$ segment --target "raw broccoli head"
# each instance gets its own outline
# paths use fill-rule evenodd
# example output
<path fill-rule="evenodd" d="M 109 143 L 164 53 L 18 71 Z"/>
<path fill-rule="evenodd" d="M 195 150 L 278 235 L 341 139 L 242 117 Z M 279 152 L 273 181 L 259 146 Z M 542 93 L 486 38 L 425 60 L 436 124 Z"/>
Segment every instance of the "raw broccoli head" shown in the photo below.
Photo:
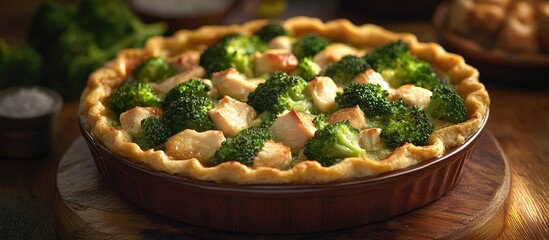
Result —
<path fill-rule="evenodd" d="M 149 58 L 143 62 L 137 67 L 133 73 L 133 76 L 136 81 L 143 82 L 160 82 L 174 75 L 175 71 L 174 69 L 168 62 L 164 57 L 156 56 Z"/>
<path fill-rule="evenodd" d="M 321 68 L 317 63 L 313 61 L 311 57 L 304 57 L 299 63 L 292 75 L 294 75 L 302 77 L 305 81 L 310 81 L 320 74 L 321 70 Z"/>
<path fill-rule="evenodd" d="M 323 166 L 330 166 L 337 163 L 342 159 L 350 157 L 360 157 L 365 156 L 366 151 L 359 146 L 359 131 L 352 127 L 348 120 L 328 125 L 322 129 L 316 131 L 312 139 L 307 142 L 305 146 L 304 153 L 309 159 L 313 159 L 319 162 Z"/>
<path fill-rule="evenodd" d="M 352 83 L 343 89 L 343 93 L 338 93 L 335 99 L 338 107 L 341 108 L 349 108 L 354 107 L 358 105 L 367 117 L 371 117 L 380 116 L 389 113 L 390 109 L 390 104 L 387 99 L 388 92 L 382 89 L 380 85 L 376 84 Z"/>
<path fill-rule="evenodd" d="M 192 129 L 200 132 L 214 129 L 215 125 L 208 115 L 208 111 L 212 108 L 214 104 L 208 97 L 200 96 L 186 96 L 175 100 L 169 105 L 165 109 L 163 117 L 166 123 L 170 126 L 172 134 L 177 134 L 177 133 L 187 129 Z"/>
<path fill-rule="evenodd" d="M 332 78 L 336 84 L 341 85 L 346 85 L 350 83 L 356 76 L 368 69 L 372 67 L 361 57 L 351 55 L 347 55 L 337 62 L 329 66 L 326 70 L 325 75 Z"/>
<path fill-rule="evenodd" d="M 211 88 L 209 86 L 200 80 L 196 79 L 192 79 L 187 81 L 186 81 L 177 85 L 168 91 L 165 98 L 163 105 L 165 109 L 173 102 L 181 98 L 188 98 L 194 96 L 208 97 L 208 92 Z"/>
<path fill-rule="evenodd" d="M 30 47 L 11 48 L 0 38 L 0 88 L 4 88 L 22 85 L 34 85 L 41 84 L 42 57 Z"/>
<path fill-rule="evenodd" d="M 398 147 L 408 142 L 409 142 L 417 146 L 423 146 L 428 144 L 428 139 L 430 135 L 434 130 L 434 125 L 429 121 L 425 112 L 416 106 L 409 107 L 404 104 L 402 100 L 399 100 L 391 103 L 391 111 L 385 122 L 381 132 L 381 137 L 389 147 L 394 148 Z"/>
<path fill-rule="evenodd" d="M 156 107 L 160 106 L 160 101 L 153 90 L 150 86 L 144 83 L 136 82 L 130 82 L 126 81 L 116 89 L 114 93 L 107 99 L 107 103 L 110 108 L 118 115 L 133 108 L 137 106 L 146 107 Z"/>
<path fill-rule="evenodd" d="M 326 38 L 319 36 L 315 34 L 306 34 L 299 39 L 292 47 L 292 51 L 295 56 L 300 60 L 306 57 L 312 57 L 319 52 L 323 50 L 330 44 L 330 40 Z"/>
<path fill-rule="evenodd" d="M 464 100 L 463 100 L 451 86 L 441 84 L 435 88 L 430 99 L 429 105 L 424 109 L 427 114 L 433 118 L 453 123 L 459 123 L 465 121 L 467 112 Z"/>
<path fill-rule="evenodd" d="M 142 149 L 147 150 L 152 148 L 157 149 L 161 148 L 165 142 L 171 135 L 171 130 L 167 124 L 160 118 L 156 116 L 146 118 L 141 121 L 141 130 L 140 134 L 136 138 L 136 142 Z"/>
<path fill-rule="evenodd" d="M 396 88 L 405 84 L 411 84 L 431 90 L 432 90 L 441 83 L 437 78 L 436 74 L 428 63 L 418 59 L 409 53 L 409 46 L 404 42 L 399 40 L 375 49 L 364 57 L 366 61 L 370 64 L 375 71 L 379 72 L 392 87 Z"/>
<path fill-rule="evenodd" d="M 66 5 L 62 6 L 55 2 L 51 1 L 44 1 L 33 14 L 29 25 L 27 29 L 27 34 L 26 39 L 28 44 L 41 53 L 45 53 L 50 45 L 57 41 L 58 38 L 68 27 L 75 19 L 76 13 L 76 6 L 69 6 Z"/>
<path fill-rule="evenodd" d="M 274 38 L 278 36 L 283 36 L 288 35 L 288 31 L 280 24 L 278 23 L 269 23 L 256 32 L 255 35 L 256 36 L 262 41 L 267 43 L 268 42 Z"/>
<path fill-rule="evenodd" d="M 270 77 L 267 81 L 259 85 L 254 91 L 249 94 L 247 104 L 251 106 L 259 113 L 267 111 L 276 114 L 281 113 L 286 110 L 293 109 L 299 112 L 308 112 L 315 111 L 314 106 L 310 100 L 305 97 L 304 92 L 307 85 L 306 81 L 300 77 L 296 76 L 291 76 L 283 72 L 277 72 Z"/>
<path fill-rule="evenodd" d="M 253 160 L 257 154 L 263 147 L 267 140 L 273 139 L 272 133 L 267 128 L 253 127 L 241 131 L 232 138 L 230 138 L 223 142 L 219 150 L 215 154 L 211 164 L 213 166 L 230 161 L 237 161 L 248 166 L 253 166 Z"/>
<path fill-rule="evenodd" d="M 257 51 L 261 52 L 266 49 L 266 45 L 255 36 L 251 37 L 238 34 L 231 34 L 226 36 L 208 48 L 201 54 L 199 64 L 206 70 L 207 76 L 211 76 L 212 73 L 228 69 L 229 68 L 234 68 L 249 77 L 253 77 L 253 53 Z"/>

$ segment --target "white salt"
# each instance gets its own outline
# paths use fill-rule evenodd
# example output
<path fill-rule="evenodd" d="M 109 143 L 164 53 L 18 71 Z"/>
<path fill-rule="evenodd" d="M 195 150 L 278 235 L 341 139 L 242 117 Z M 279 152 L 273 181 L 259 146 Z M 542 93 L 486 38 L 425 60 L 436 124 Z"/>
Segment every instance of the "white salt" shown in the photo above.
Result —
<path fill-rule="evenodd" d="M 36 88 L 23 88 L 16 91 L 12 92 L 0 98 L 0 114 L 6 117 L 17 118 L 27 118 L 34 117 L 42 115 L 51 111 L 54 106 L 54 99 L 50 96 L 42 91 Z"/>

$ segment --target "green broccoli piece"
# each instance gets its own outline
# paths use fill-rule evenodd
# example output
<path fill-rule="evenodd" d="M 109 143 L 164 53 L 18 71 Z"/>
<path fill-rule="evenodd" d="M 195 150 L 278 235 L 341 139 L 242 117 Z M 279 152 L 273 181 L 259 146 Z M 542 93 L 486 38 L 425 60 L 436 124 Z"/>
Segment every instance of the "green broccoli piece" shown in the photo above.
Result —
<path fill-rule="evenodd" d="M 199 79 L 193 79 L 186 81 L 177 85 L 168 91 L 164 100 L 163 109 L 167 109 L 170 104 L 178 99 L 190 97 L 195 96 L 208 97 L 208 92 L 210 89 L 210 87 Z"/>
<path fill-rule="evenodd" d="M 41 84 L 41 79 L 42 59 L 40 55 L 31 48 L 27 47 L 11 48 L 0 38 L 0 88 L 4 88 L 23 85 L 37 85 Z"/>
<path fill-rule="evenodd" d="M 255 90 L 249 94 L 247 104 L 251 106 L 259 113 L 265 112 L 266 111 L 275 114 L 279 114 L 286 110 L 293 109 L 299 112 L 308 112 L 315 113 L 317 112 L 311 100 L 307 98 L 304 94 L 307 84 L 305 80 L 297 76 L 291 76 L 283 72 L 275 72 L 266 82 L 259 84 Z"/>
<path fill-rule="evenodd" d="M 175 70 L 168 62 L 164 57 L 158 56 L 153 57 L 149 58 L 140 64 L 133 72 L 133 76 L 136 81 L 145 82 L 160 82 L 172 76 L 176 73 Z"/>
<path fill-rule="evenodd" d="M 297 67 L 292 74 L 293 75 L 302 77 L 305 81 L 310 81 L 320 74 L 321 70 L 321 68 L 317 63 L 313 61 L 311 57 L 304 57 L 299 63 Z"/>
<path fill-rule="evenodd" d="M 168 138 L 171 137 L 171 130 L 167 124 L 160 118 L 156 116 L 146 118 L 141 121 L 141 130 L 140 134 L 136 138 L 136 142 L 142 149 L 147 150 L 152 148 L 156 149 L 160 149 Z"/>
<path fill-rule="evenodd" d="M 409 142 L 417 146 L 423 146 L 428 144 L 428 139 L 430 135 L 434 130 L 434 125 L 429 120 L 425 112 L 416 106 L 409 107 L 405 105 L 402 99 L 391 103 L 391 113 L 387 115 L 382 129 L 380 137 L 382 138 L 389 147 L 394 148 L 398 147 L 408 142 Z"/>
<path fill-rule="evenodd" d="M 366 61 L 370 64 L 375 71 L 379 72 L 392 87 L 396 88 L 405 84 L 411 84 L 431 90 L 440 84 L 440 80 L 438 79 L 436 74 L 428 63 L 418 59 L 409 53 L 409 48 L 408 44 L 400 40 L 399 40 L 375 49 L 364 57 Z"/>
<path fill-rule="evenodd" d="M 208 77 L 210 77 L 212 73 L 224 70 L 230 68 L 234 68 L 248 77 L 253 77 L 253 53 L 257 51 L 261 52 L 266 49 L 266 45 L 254 36 L 251 37 L 239 34 L 230 34 L 220 40 L 206 49 L 200 56 L 199 64 L 205 69 Z"/>
<path fill-rule="evenodd" d="M 49 48 L 69 26 L 76 18 L 76 6 L 72 5 L 61 5 L 55 2 L 49 1 L 44 1 L 33 14 L 27 29 L 26 38 L 28 44 L 42 54 L 46 54 Z"/>
<path fill-rule="evenodd" d="M 202 96 L 188 95 L 188 96 L 176 99 L 166 107 L 163 117 L 165 122 L 169 125 L 172 131 L 172 135 L 187 129 L 192 129 L 200 132 L 215 129 L 215 126 L 213 122 L 210 118 L 208 112 L 214 105 L 212 101 L 207 97 Z"/>
<path fill-rule="evenodd" d="M 362 58 L 357 56 L 352 55 L 348 55 L 344 57 L 339 61 L 329 66 L 326 70 L 325 75 L 331 77 L 337 85 L 346 85 L 352 81 L 355 77 L 366 70 L 371 68 L 369 64 Z"/>
<path fill-rule="evenodd" d="M 441 84 L 435 88 L 430 99 L 429 105 L 424 109 L 427 114 L 431 117 L 437 119 L 453 123 L 457 123 L 464 122 L 466 119 L 467 110 L 464 101 L 451 86 Z"/>
<path fill-rule="evenodd" d="M 323 50 L 330 44 L 330 40 L 326 38 L 319 36 L 315 34 L 306 34 L 299 39 L 292 47 L 292 51 L 295 56 L 300 60 L 306 57 L 312 57 L 319 52 Z"/>
<path fill-rule="evenodd" d="M 118 115 L 133 108 L 137 106 L 146 107 L 160 107 L 160 101 L 152 88 L 148 84 L 137 82 L 132 82 L 126 81 L 115 90 L 115 91 L 107 100 L 107 104 L 113 112 L 114 111 Z"/>
<path fill-rule="evenodd" d="M 313 119 L 313 123 L 317 129 L 322 129 L 329 125 L 328 117 L 324 114 L 320 114 L 314 117 L 316 118 Z"/>
<path fill-rule="evenodd" d="M 256 32 L 255 35 L 256 36 L 262 41 L 266 43 L 267 43 L 274 38 L 280 36 L 285 36 L 289 34 L 287 30 L 279 23 L 269 23 Z"/>
<path fill-rule="evenodd" d="M 316 131 L 312 139 L 307 142 L 305 146 L 304 153 L 307 158 L 318 161 L 323 166 L 330 166 L 337 163 L 342 159 L 350 157 L 365 157 L 366 151 L 359 146 L 359 131 L 351 126 L 348 120 L 328 125 L 322 129 Z"/>
<path fill-rule="evenodd" d="M 380 85 L 376 84 L 351 83 L 351 84 L 345 87 L 342 93 L 337 93 L 335 100 L 338 107 L 341 108 L 349 108 L 354 107 L 358 105 L 365 114 L 369 118 L 386 114 L 390 112 L 390 104 L 387 99 L 388 92 L 382 89 Z"/>
<path fill-rule="evenodd" d="M 213 166 L 230 161 L 237 161 L 248 166 L 253 166 L 253 160 L 263 147 L 267 140 L 273 139 L 272 133 L 267 128 L 253 127 L 241 131 L 232 138 L 230 138 L 223 142 L 219 150 L 215 154 L 211 164 Z"/>

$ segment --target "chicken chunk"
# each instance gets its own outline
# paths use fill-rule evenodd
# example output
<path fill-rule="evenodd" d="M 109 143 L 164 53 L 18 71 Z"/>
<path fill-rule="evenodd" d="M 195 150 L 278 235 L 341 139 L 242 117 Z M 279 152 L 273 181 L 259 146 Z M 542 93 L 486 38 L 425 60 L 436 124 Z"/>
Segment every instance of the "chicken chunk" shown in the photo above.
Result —
<path fill-rule="evenodd" d="M 330 112 L 335 104 L 335 98 L 337 94 L 338 88 L 334 81 L 329 77 L 320 76 L 316 77 L 307 84 L 307 89 L 311 97 L 316 108 L 318 108 L 321 112 L 326 113 Z"/>
<path fill-rule="evenodd" d="M 279 169 L 283 169 L 287 168 L 290 164 L 292 160 L 291 148 L 281 143 L 277 143 L 271 140 L 267 140 L 262 148 L 253 160 L 253 168 L 266 167 L 276 168 Z"/>
<path fill-rule="evenodd" d="M 233 98 L 241 101 L 246 100 L 250 92 L 254 91 L 255 89 L 262 81 L 252 80 L 248 80 L 244 75 L 240 74 L 237 70 L 233 68 L 228 69 L 220 72 L 213 73 L 212 78 L 212 82 L 221 96 L 222 95 L 227 95 Z"/>
<path fill-rule="evenodd" d="M 291 38 L 287 36 L 278 36 L 274 38 L 268 43 L 268 48 L 271 49 L 282 49 L 284 50 L 291 51 L 292 47 L 292 45 Z"/>
<path fill-rule="evenodd" d="M 401 99 L 408 105 L 412 105 L 417 106 L 421 109 L 425 107 L 429 104 L 432 93 L 430 90 L 412 85 L 413 84 L 407 84 L 402 86 L 401 86 L 391 93 L 388 97 L 388 101 L 395 101 Z"/>
<path fill-rule="evenodd" d="M 305 144 L 308 140 L 314 136 L 316 129 L 312 121 L 313 117 L 309 115 L 303 113 L 299 113 L 291 109 L 290 111 L 277 117 L 270 128 L 276 138 L 281 141 L 285 145 L 291 148 L 292 152 L 296 152 L 303 148 Z"/>
<path fill-rule="evenodd" d="M 251 122 L 256 116 L 256 111 L 252 107 L 245 103 L 234 99 L 228 96 L 226 96 L 219 101 L 215 107 L 211 109 L 208 113 L 210 117 L 215 124 L 216 128 L 222 131 L 225 136 L 232 137 L 237 133 L 251 126 Z"/>
<path fill-rule="evenodd" d="M 141 107 L 137 106 L 121 114 L 119 119 L 121 124 L 122 128 L 127 131 L 133 136 L 137 136 L 141 131 L 141 121 L 149 117 L 156 116 L 162 116 L 162 110 L 157 107 Z"/>
<path fill-rule="evenodd" d="M 324 73 L 328 66 L 339 61 L 342 57 L 349 55 L 359 55 L 360 52 L 356 49 L 347 45 L 339 43 L 333 43 L 317 54 L 313 57 L 313 61 L 317 63 L 321 68 L 321 73 Z"/>
<path fill-rule="evenodd" d="M 202 132 L 198 132 L 191 129 L 187 129 L 169 138 L 165 144 L 166 149 L 165 151 L 168 156 L 172 159 L 184 160 L 187 159 L 195 158 L 204 165 L 207 165 L 225 140 L 225 138 L 222 132 L 218 130 L 211 130 Z"/>
<path fill-rule="evenodd" d="M 201 78 L 205 76 L 205 71 L 202 67 L 198 66 L 195 66 L 191 68 L 173 76 L 165 80 L 160 83 L 150 83 L 151 87 L 157 92 L 158 92 L 160 96 L 165 94 L 171 89 L 177 85 L 186 81 L 191 80 L 189 79 Z"/>
<path fill-rule="evenodd" d="M 363 148 L 368 151 L 375 151 L 380 150 L 384 147 L 383 142 L 383 141 L 380 136 L 381 132 L 382 129 L 378 128 L 369 128 L 367 129 L 363 129 L 359 134 L 359 145 Z"/>
<path fill-rule="evenodd" d="M 169 59 L 170 63 L 178 70 L 180 71 L 184 71 L 195 67 L 199 65 L 199 61 L 201 53 L 200 51 L 194 50 L 188 50 L 180 54 Z"/>
<path fill-rule="evenodd" d="M 353 79 L 353 82 L 362 83 L 367 83 L 376 84 L 380 85 L 383 89 L 391 93 L 392 89 L 389 85 L 385 80 L 382 75 L 372 69 L 368 69 L 361 73 Z"/>
<path fill-rule="evenodd" d="M 366 120 L 365 116 L 363 112 L 360 108 L 359 106 L 356 106 L 352 108 L 347 108 L 341 109 L 331 114 L 328 120 L 330 123 L 334 123 L 344 121 L 346 120 L 349 121 L 352 127 L 358 129 L 363 129 L 366 125 Z"/>
<path fill-rule="evenodd" d="M 256 52 L 254 56 L 254 71 L 256 76 L 264 74 L 272 74 L 279 71 L 290 73 L 296 68 L 298 64 L 298 60 L 290 51 L 281 49 L 270 49 L 262 53 Z"/>

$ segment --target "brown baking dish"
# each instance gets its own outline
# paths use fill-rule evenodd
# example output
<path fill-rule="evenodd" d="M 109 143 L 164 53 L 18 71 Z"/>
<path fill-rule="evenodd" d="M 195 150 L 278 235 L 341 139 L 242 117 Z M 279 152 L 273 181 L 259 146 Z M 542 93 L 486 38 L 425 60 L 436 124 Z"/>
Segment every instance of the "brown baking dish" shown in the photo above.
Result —
<path fill-rule="evenodd" d="M 207 182 L 193 180 L 154 171 L 112 152 L 95 139 L 90 133 L 85 117 L 80 116 L 79 121 L 81 131 L 89 147 L 98 170 L 110 187 L 122 197 L 148 210 L 175 220 L 204 227 L 240 232 L 279 233 L 313 232 L 337 229 L 361 225 L 390 218 L 423 206 L 439 198 L 451 189 L 458 180 L 463 166 L 467 161 L 480 137 L 488 118 L 487 113 L 479 130 L 459 147 L 451 149 L 440 157 L 427 160 L 407 168 L 378 175 L 339 182 L 322 184 L 289 184 L 267 185 L 254 184 L 248 185 Z"/>

